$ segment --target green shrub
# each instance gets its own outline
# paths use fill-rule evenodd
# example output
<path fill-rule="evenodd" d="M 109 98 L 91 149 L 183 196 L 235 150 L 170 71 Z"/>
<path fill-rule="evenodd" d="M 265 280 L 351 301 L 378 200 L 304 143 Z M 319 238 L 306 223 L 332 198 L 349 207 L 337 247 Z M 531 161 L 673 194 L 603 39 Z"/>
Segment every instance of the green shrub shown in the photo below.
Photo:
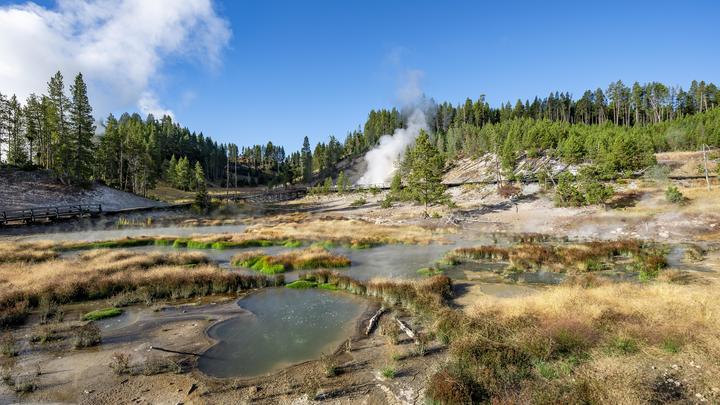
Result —
<path fill-rule="evenodd" d="M 671 185 L 666 189 L 665 194 L 666 200 L 671 203 L 676 204 L 680 204 L 685 202 L 685 198 L 683 194 L 679 191 L 677 187 Z"/>
<path fill-rule="evenodd" d="M 120 309 L 112 307 L 92 311 L 83 315 L 82 320 L 87 321 L 94 321 L 98 320 L 117 316 L 121 315 L 123 311 Z"/>
<path fill-rule="evenodd" d="M 389 366 L 384 366 L 381 370 L 381 375 L 387 379 L 392 379 L 396 377 L 397 373 L 395 367 L 388 365 Z"/>
<path fill-rule="evenodd" d="M 380 206 L 381 208 L 386 209 L 391 208 L 392 206 L 392 201 L 389 197 L 389 195 L 381 201 Z"/>
<path fill-rule="evenodd" d="M 350 205 L 353 207 L 359 207 L 364 205 L 367 203 L 366 199 L 361 197 L 353 201 Z"/>
<path fill-rule="evenodd" d="M 338 290 L 338 288 L 336 284 L 324 283 L 318 285 L 318 288 L 328 290 L 334 291 Z"/>

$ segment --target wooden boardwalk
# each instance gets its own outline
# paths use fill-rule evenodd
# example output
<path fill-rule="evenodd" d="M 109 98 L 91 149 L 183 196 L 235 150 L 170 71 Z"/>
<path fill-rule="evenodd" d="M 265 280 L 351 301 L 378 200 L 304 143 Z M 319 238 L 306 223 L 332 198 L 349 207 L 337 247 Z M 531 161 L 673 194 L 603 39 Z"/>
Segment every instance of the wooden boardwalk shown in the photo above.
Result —
<path fill-rule="evenodd" d="M 43 221 L 49 221 L 72 218 L 76 218 L 99 215 L 103 212 L 101 204 L 80 204 L 78 205 L 72 205 L 48 207 L 38 207 L 25 209 L 0 211 L 0 225 L 4 225 L 12 223 L 31 223 Z"/>

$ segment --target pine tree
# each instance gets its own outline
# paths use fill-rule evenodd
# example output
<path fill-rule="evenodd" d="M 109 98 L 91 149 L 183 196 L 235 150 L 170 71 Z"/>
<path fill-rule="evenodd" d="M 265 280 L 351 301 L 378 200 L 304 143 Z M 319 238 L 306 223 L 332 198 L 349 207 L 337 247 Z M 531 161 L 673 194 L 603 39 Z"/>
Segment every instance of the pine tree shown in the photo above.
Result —
<path fill-rule="evenodd" d="M 175 181 L 175 186 L 180 189 L 187 191 L 191 189 L 193 174 L 191 172 L 190 165 L 189 161 L 187 157 L 183 157 L 178 160 L 176 168 Z"/>
<path fill-rule="evenodd" d="M 8 156 L 7 160 L 9 164 L 20 166 L 25 165 L 28 161 L 28 156 L 26 148 L 23 128 L 24 124 L 22 107 L 14 94 L 9 100 L 7 109 L 8 113 L 7 127 L 8 129 Z"/>
<path fill-rule="evenodd" d="M 430 140 L 428 135 L 423 129 L 418 136 L 415 145 L 409 152 L 409 171 L 407 181 L 407 187 L 411 197 L 417 202 L 425 206 L 425 213 L 427 216 L 427 208 L 430 204 L 442 202 L 446 200 L 445 192 L 446 188 L 442 182 L 442 178 L 444 163 L 439 152 Z"/>
<path fill-rule="evenodd" d="M 176 174 L 177 172 L 177 161 L 175 155 L 173 154 L 168 164 L 168 167 L 166 173 L 166 181 L 171 185 L 175 187 L 177 186 Z"/>
<path fill-rule="evenodd" d="M 31 94 L 28 98 L 24 109 L 24 113 L 26 120 L 25 136 L 28 142 L 28 153 L 31 164 L 32 163 L 40 165 L 43 163 L 39 160 L 41 154 L 37 151 L 37 142 L 42 142 L 43 126 L 43 118 L 41 102 L 35 94 Z"/>
<path fill-rule="evenodd" d="M 62 178 L 67 178 L 71 173 L 70 167 L 72 166 L 72 147 L 70 139 L 68 137 L 68 129 L 67 116 L 69 101 L 67 97 L 64 93 L 63 75 L 58 71 L 50 80 L 48 84 L 48 97 L 50 105 L 46 112 L 50 127 L 52 130 L 52 159 L 50 165 Z"/>
<path fill-rule="evenodd" d="M 198 208 L 204 209 L 208 208 L 210 204 L 209 197 L 207 191 L 206 185 L 205 176 L 202 166 L 198 160 L 195 165 L 193 173 L 196 193 L 195 196 L 195 206 Z"/>
<path fill-rule="evenodd" d="M 193 183 L 195 186 L 196 190 L 200 188 L 205 186 L 205 176 L 203 168 L 199 161 L 198 160 L 195 165 L 193 172 Z"/>
<path fill-rule="evenodd" d="M 8 101 L 6 97 L 0 92 L 0 163 L 4 162 L 3 161 L 3 153 L 2 153 L 4 149 L 3 144 L 7 142 L 8 134 L 9 123 L 8 121 L 9 117 L 8 106 Z"/>
<path fill-rule="evenodd" d="M 347 189 L 348 184 L 348 180 L 345 174 L 344 175 L 344 171 L 340 171 L 340 172 L 336 181 L 336 184 L 338 193 L 344 193 Z"/>
<path fill-rule="evenodd" d="M 303 145 L 301 150 L 302 166 L 302 173 L 303 181 L 307 183 L 311 180 L 313 162 L 312 161 L 312 157 L 309 140 L 307 136 L 305 136 L 303 141 Z"/>
<path fill-rule="evenodd" d="M 80 72 L 76 77 L 73 85 L 70 86 L 70 91 L 72 95 L 72 100 L 69 110 L 69 142 L 73 164 L 71 167 L 71 175 L 76 179 L 80 181 L 87 181 L 90 177 L 92 173 L 93 144 L 92 138 L 96 129 L 92 115 L 92 108 L 90 105 L 87 94 L 87 87 L 83 80 L 82 74 Z"/>

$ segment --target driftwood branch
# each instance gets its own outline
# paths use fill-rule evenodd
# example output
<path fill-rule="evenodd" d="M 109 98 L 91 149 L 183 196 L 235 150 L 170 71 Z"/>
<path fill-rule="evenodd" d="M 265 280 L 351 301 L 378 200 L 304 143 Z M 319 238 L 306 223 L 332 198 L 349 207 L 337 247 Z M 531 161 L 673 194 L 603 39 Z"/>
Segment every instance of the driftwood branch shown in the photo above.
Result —
<path fill-rule="evenodd" d="M 365 334 L 369 335 L 375 327 L 380 317 L 386 310 L 383 306 L 370 318 Z"/>
<path fill-rule="evenodd" d="M 395 319 L 399 325 L 400 329 L 409 337 L 415 341 L 417 344 L 417 336 L 415 332 L 405 323 L 396 317 Z"/>
<path fill-rule="evenodd" d="M 199 357 L 202 356 L 201 354 L 189 352 L 179 351 L 172 350 L 159 347 L 151 346 L 150 345 L 150 349 L 164 352 L 177 354 L 190 355 Z"/>

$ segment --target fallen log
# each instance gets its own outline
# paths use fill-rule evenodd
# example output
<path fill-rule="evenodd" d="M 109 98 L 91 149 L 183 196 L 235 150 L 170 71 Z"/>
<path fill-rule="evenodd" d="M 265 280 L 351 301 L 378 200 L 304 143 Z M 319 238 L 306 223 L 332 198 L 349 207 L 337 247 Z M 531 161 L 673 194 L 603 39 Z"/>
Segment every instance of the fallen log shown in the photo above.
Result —
<path fill-rule="evenodd" d="M 369 335 L 375 327 L 381 315 L 386 311 L 385 307 L 381 307 L 370 319 L 365 333 L 367 335 Z"/>
<path fill-rule="evenodd" d="M 399 325 L 400 329 L 409 337 L 414 340 L 416 344 L 418 343 L 417 336 L 412 330 L 409 326 L 399 319 L 395 317 L 395 319 Z"/>
<path fill-rule="evenodd" d="M 178 351 L 167 349 L 165 349 L 160 347 L 150 346 L 151 351 L 152 350 L 156 350 L 164 352 L 177 354 L 190 355 L 199 357 L 203 355 L 202 354 L 194 353 L 190 352 Z"/>

